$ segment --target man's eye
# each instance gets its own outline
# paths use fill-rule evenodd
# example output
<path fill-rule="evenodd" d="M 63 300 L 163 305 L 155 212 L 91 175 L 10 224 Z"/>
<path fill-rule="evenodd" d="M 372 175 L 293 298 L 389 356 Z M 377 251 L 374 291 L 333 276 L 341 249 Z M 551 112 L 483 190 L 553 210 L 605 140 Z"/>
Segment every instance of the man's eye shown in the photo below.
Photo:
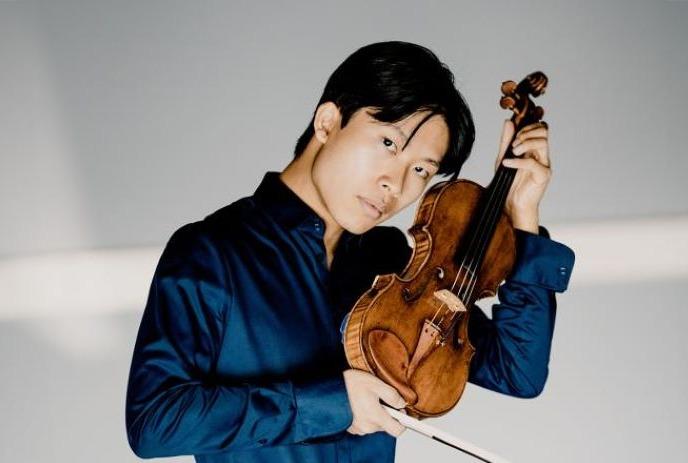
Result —
<path fill-rule="evenodd" d="M 392 147 L 395 149 L 391 150 L 389 150 L 395 152 L 396 150 L 396 146 L 394 142 L 390 139 L 386 137 L 383 137 L 383 143 L 387 148 Z"/>
<path fill-rule="evenodd" d="M 424 168 L 420 166 L 416 166 L 415 168 L 414 166 L 414 171 L 420 175 L 424 179 L 429 177 L 429 172 Z"/>

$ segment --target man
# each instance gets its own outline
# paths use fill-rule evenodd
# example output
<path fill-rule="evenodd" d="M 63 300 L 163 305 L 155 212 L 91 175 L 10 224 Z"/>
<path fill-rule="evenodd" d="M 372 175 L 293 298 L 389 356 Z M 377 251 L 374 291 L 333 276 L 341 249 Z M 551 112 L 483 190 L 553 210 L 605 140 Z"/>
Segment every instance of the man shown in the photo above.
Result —
<path fill-rule="evenodd" d="M 267 172 L 256 192 L 177 230 L 169 240 L 156 269 L 134 351 L 127 395 L 127 433 L 132 450 L 142 458 L 194 454 L 198 462 L 394 461 L 395 438 L 405 429 L 382 408 L 380 400 L 399 409 L 405 405 L 398 392 L 371 374 L 347 368 L 339 328 L 352 304 L 370 285 L 375 275 L 402 271 L 412 252 L 401 229 L 377 225 L 418 200 L 435 174 L 456 176 L 472 147 L 474 130 L 470 112 L 453 83 L 453 76 L 431 51 L 408 42 L 384 42 L 363 47 L 346 59 L 331 76 L 308 127 L 297 143 L 295 157 L 282 173 Z M 541 392 L 546 378 L 555 311 L 554 292 L 565 290 L 573 262 L 572 250 L 549 239 L 538 223 L 538 205 L 550 178 L 547 128 L 539 124 L 521 130 L 513 152 L 524 157 L 503 162 L 519 169 L 505 208 L 517 232 L 517 261 L 513 273 L 501 287 L 491 320 L 476 306 L 470 318 L 470 338 L 476 349 L 469 381 L 514 396 L 533 397 Z M 499 156 L 503 155 L 514 128 L 506 121 Z"/>

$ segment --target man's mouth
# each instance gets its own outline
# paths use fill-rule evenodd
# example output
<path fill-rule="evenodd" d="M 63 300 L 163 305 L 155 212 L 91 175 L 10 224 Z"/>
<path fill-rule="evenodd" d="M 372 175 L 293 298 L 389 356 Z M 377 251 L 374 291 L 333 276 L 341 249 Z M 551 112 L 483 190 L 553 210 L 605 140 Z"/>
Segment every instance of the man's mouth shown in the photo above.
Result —
<path fill-rule="evenodd" d="M 359 201 L 367 215 L 373 219 L 379 219 L 382 215 L 384 211 L 379 208 L 372 202 L 362 197 L 358 196 Z"/>

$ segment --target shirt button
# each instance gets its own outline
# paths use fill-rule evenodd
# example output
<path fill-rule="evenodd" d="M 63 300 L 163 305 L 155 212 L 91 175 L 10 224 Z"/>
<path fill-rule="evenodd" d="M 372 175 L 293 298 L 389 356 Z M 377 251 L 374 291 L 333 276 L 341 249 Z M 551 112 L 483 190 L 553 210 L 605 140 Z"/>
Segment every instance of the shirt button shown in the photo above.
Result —
<path fill-rule="evenodd" d="M 261 439 L 259 439 L 258 442 L 260 445 L 263 445 L 267 443 L 267 439 L 263 438 Z"/>
<path fill-rule="evenodd" d="M 564 276 L 565 274 L 566 276 L 567 271 L 567 267 L 562 266 L 562 267 L 559 268 L 560 274 Z"/>

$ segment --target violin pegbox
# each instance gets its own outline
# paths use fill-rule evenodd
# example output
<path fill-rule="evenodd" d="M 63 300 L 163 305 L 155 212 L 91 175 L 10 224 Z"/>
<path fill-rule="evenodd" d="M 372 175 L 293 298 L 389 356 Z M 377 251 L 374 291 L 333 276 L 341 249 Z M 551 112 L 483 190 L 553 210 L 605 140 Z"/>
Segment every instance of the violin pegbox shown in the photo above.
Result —
<path fill-rule="evenodd" d="M 513 81 L 504 81 L 501 86 L 501 91 L 503 95 L 500 100 L 500 106 L 504 109 L 510 110 L 515 114 L 512 119 L 517 130 L 521 127 L 541 120 L 544 114 L 544 109 L 533 102 L 530 97 L 537 97 L 545 93 L 548 81 L 547 75 L 539 71 L 535 71 L 527 76 L 517 84 Z"/>

